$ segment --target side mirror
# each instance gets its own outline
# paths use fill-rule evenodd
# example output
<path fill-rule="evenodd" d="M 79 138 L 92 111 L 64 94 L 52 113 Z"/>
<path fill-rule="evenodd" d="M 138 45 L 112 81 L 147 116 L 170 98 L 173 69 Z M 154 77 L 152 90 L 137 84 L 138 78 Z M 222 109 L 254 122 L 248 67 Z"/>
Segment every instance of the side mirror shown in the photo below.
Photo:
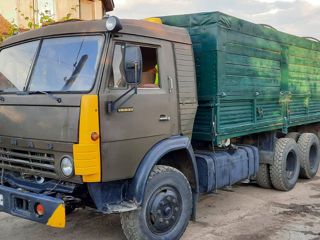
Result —
<path fill-rule="evenodd" d="M 114 113 L 118 111 L 125 104 L 136 94 L 137 94 L 138 85 L 141 83 L 142 79 L 142 56 L 140 47 L 136 46 L 126 46 L 124 53 L 123 66 L 124 73 L 126 82 L 129 85 L 135 85 L 115 100 L 107 103 L 107 112 L 110 113 Z M 134 92 L 130 95 L 127 95 L 131 92 Z M 123 99 L 125 99 L 121 102 L 119 102 Z"/>
<path fill-rule="evenodd" d="M 136 86 L 140 84 L 142 80 L 142 56 L 140 47 L 136 46 L 126 46 L 124 56 L 124 70 L 126 82 L 130 85 L 133 84 Z"/>

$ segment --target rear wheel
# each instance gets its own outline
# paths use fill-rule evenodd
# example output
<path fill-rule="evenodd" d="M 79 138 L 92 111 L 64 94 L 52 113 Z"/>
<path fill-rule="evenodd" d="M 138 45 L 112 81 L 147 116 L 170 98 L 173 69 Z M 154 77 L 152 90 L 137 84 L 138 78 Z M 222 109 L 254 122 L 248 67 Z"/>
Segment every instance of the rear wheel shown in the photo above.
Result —
<path fill-rule="evenodd" d="M 274 162 L 270 169 L 270 173 L 272 184 L 276 189 L 284 191 L 288 191 L 294 188 L 295 185 L 299 176 L 300 168 L 299 150 L 297 144 L 294 139 L 286 138 L 280 138 L 276 143 L 275 149 Z"/>
<path fill-rule="evenodd" d="M 298 144 L 299 149 L 300 153 L 301 165 L 300 173 L 300 177 L 310 179 L 314 177 L 317 173 L 319 167 L 320 153 L 320 149 L 319 140 L 317 136 L 311 133 L 303 133 L 299 139 Z"/>
<path fill-rule="evenodd" d="M 298 140 L 301 135 L 300 133 L 296 132 L 292 132 L 288 133 L 285 137 L 285 138 L 289 138 L 294 139 L 297 143 L 298 141 Z"/>
<path fill-rule="evenodd" d="M 257 174 L 256 179 L 258 185 L 263 188 L 270 189 L 272 188 L 272 183 L 270 178 L 270 174 L 269 165 L 265 164 L 260 164 L 259 166 L 259 170 Z"/>
<path fill-rule="evenodd" d="M 121 218 L 122 228 L 128 240 L 157 240 L 180 239 L 188 224 L 191 216 L 192 208 L 192 192 L 188 181 L 182 173 L 176 169 L 171 167 L 158 165 L 154 168 L 149 177 L 147 184 L 142 207 L 135 211 L 121 214 Z"/>

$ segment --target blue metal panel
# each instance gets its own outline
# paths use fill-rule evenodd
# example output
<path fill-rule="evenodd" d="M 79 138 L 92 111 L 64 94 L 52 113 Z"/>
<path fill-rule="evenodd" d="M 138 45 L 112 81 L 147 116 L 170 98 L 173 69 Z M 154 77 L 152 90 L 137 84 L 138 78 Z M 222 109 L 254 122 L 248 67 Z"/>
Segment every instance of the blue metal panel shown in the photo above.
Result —
<path fill-rule="evenodd" d="M 213 159 L 209 156 L 204 154 L 197 154 L 196 161 L 197 159 L 197 165 L 199 173 L 199 189 L 201 193 L 209 192 L 213 189 L 215 188 L 215 168 Z"/>
<path fill-rule="evenodd" d="M 42 194 L 38 194 L 20 191 L 13 188 L 11 188 L 0 185 L 0 192 L 3 196 L 3 206 L 0 205 L 0 211 L 8 213 L 19 217 L 46 224 L 52 215 L 59 205 L 65 203 L 61 199 L 50 197 Z M 16 208 L 15 199 L 17 198 L 22 199 L 28 202 L 28 210 L 20 210 Z M 34 211 L 36 203 L 41 203 L 44 207 L 45 211 L 43 217 L 38 217 Z"/>
<path fill-rule="evenodd" d="M 110 182 L 102 183 L 104 182 L 94 183 L 87 183 L 88 188 L 90 195 L 99 211 L 106 212 L 108 211 L 108 205 L 119 205 L 124 201 L 123 197 L 123 193 L 124 193 L 127 186 L 128 181 L 113 181 L 115 182 Z"/>
<path fill-rule="evenodd" d="M 231 157 L 229 153 L 225 151 L 221 150 L 223 151 L 216 151 L 215 153 L 211 153 L 209 154 L 212 158 L 214 162 L 216 167 L 215 172 L 215 184 L 216 188 L 220 188 L 224 186 L 231 185 Z"/>
<path fill-rule="evenodd" d="M 239 146 L 239 148 L 242 148 L 246 150 L 248 155 L 249 160 L 249 174 L 247 175 L 252 176 L 259 171 L 259 152 L 257 148 L 257 147 L 252 146 L 248 145 L 247 146 L 243 145 L 244 146 Z"/>
<path fill-rule="evenodd" d="M 23 179 L 16 177 L 12 174 L 4 173 L 3 180 L 8 183 L 11 187 L 16 188 L 20 188 L 36 193 L 42 193 L 48 191 L 52 191 L 53 188 L 55 193 L 59 193 L 72 194 L 75 188 L 75 185 L 69 184 L 70 185 L 59 184 L 55 182 L 51 181 L 45 182 L 41 184 L 39 184 L 33 181 L 27 179 Z"/>
<path fill-rule="evenodd" d="M 204 193 L 212 191 L 222 187 L 231 185 L 241 180 L 249 178 L 257 173 L 259 164 L 259 160 L 258 149 L 253 146 L 240 146 L 234 150 L 216 150 L 213 152 L 202 152 L 196 153 L 197 167 L 198 167 L 200 192 Z"/>

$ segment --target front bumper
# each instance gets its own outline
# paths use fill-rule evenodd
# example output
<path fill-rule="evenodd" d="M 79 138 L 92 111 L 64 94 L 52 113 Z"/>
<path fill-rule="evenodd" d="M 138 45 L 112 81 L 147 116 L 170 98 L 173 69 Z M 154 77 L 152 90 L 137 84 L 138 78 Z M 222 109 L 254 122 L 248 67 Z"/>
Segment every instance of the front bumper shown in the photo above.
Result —
<path fill-rule="evenodd" d="M 52 227 L 61 228 L 65 228 L 65 211 L 64 202 L 60 199 L 47 196 L 42 194 L 38 194 L 27 192 L 22 191 L 0 185 L 0 211 L 8 213 L 12 215 L 45 224 Z M 36 204 L 41 203 L 44 207 L 44 216 L 38 216 L 35 210 Z"/>

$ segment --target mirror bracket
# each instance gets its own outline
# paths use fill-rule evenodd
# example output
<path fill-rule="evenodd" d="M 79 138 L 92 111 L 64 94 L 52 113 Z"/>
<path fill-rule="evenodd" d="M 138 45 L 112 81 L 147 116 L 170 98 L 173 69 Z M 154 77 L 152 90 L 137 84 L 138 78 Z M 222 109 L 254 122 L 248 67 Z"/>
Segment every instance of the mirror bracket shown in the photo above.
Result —
<path fill-rule="evenodd" d="M 107 104 L 107 113 L 109 113 L 111 114 L 116 112 L 125 104 L 136 94 L 137 94 L 137 85 L 136 85 L 130 89 L 123 94 L 115 100 L 113 101 L 108 101 Z M 134 92 L 130 95 L 122 102 L 117 106 L 116 105 L 119 101 L 131 92 L 133 91 L 134 89 Z"/>

